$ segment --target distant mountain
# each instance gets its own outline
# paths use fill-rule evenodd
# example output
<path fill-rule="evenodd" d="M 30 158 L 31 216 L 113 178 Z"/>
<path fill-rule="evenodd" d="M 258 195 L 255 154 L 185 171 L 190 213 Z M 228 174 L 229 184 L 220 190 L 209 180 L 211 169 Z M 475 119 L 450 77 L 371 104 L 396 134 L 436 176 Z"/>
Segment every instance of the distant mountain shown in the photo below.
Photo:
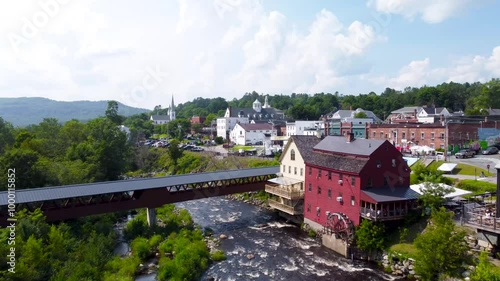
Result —
<path fill-rule="evenodd" d="M 104 116 L 107 108 L 108 101 L 79 101 L 69 102 L 52 100 L 45 98 L 0 98 L 0 117 L 16 126 L 26 126 L 32 124 L 38 124 L 45 118 L 56 118 L 62 123 L 74 119 L 85 121 L 96 118 L 100 116 Z M 120 115 L 128 116 L 136 114 L 151 111 L 146 109 L 130 107 L 119 103 L 118 111 Z"/>

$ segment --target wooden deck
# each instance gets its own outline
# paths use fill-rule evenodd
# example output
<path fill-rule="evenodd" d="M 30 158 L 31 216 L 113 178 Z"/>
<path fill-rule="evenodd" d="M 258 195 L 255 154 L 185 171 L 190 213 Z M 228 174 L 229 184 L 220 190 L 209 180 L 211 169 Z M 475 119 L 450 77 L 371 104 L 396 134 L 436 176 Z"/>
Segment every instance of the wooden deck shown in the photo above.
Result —
<path fill-rule="evenodd" d="M 500 218 L 492 217 L 488 217 L 483 214 L 479 213 L 466 213 L 462 220 L 462 224 L 469 227 L 478 229 L 479 230 L 497 234 L 500 234 Z"/>

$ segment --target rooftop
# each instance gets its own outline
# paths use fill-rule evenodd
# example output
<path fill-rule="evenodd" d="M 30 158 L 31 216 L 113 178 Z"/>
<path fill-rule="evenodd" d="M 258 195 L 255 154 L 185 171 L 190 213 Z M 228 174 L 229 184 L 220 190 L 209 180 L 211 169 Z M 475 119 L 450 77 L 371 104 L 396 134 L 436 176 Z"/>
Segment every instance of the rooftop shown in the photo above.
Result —
<path fill-rule="evenodd" d="M 415 191 L 409 187 L 378 187 L 376 188 L 372 188 L 360 191 L 378 203 L 385 202 L 402 201 L 411 200 L 415 200 L 419 198 L 420 194 Z"/>
<path fill-rule="evenodd" d="M 273 128 L 273 126 L 271 124 L 267 123 L 256 123 L 254 124 L 239 124 L 245 131 L 258 130 L 272 130 Z"/>
<path fill-rule="evenodd" d="M 348 143 L 344 136 L 328 136 L 314 147 L 314 151 L 318 151 L 331 152 L 340 154 L 345 155 L 349 154 L 351 155 L 355 155 L 370 156 L 372 153 L 386 142 L 390 145 L 387 141 L 383 140 L 365 139 L 356 139 Z"/>

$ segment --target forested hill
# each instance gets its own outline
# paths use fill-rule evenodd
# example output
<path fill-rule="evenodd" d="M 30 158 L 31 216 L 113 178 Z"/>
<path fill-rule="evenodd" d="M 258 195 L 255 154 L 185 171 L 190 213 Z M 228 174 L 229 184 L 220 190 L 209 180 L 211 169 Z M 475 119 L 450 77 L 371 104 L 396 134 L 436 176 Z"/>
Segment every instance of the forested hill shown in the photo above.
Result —
<path fill-rule="evenodd" d="M 103 116 L 108 106 L 108 101 L 80 101 L 68 102 L 51 100 L 46 98 L 0 98 L 0 117 L 16 126 L 23 126 L 40 123 L 45 118 L 56 118 L 59 122 L 63 123 L 72 119 L 84 121 L 93 119 L 99 116 Z M 149 111 L 147 109 L 135 108 L 124 105 L 119 103 L 118 111 L 120 115 L 128 116 Z"/>
<path fill-rule="evenodd" d="M 354 95 L 345 95 L 337 93 L 286 93 L 282 94 L 253 92 L 244 94 L 240 99 L 226 101 L 222 98 L 209 99 L 201 98 L 178 105 L 177 116 L 181 118 L 189 118 L 194 115 L 206 116 L 211 113 L 219 116 L 223 115 L 228 105 L 236 108 L 251 107 L 253 102 L 258 99 L 263 103 L 266 95 L 271 106 L 283 110 L 288 117 L 299 120 L 317 120 L 320 116 L 339 109 L 354 109 L 361 108 L 372 111 L 380 118 L 384 118 L 393 111 L 406 106 L 427 106 L 444 107 L 452 111 L 462 111 L 467 115 L 483 115 L 488 113 L 485 109 L 494 108 L 500 108 L 500 79 L 493 79 L 485 83 L 478 82 L 470 83 L 462 83 L 448 82 L 434 86 L 408 87 L 401 91 L 389 88 L 380 93 L 371 92 Z"/>

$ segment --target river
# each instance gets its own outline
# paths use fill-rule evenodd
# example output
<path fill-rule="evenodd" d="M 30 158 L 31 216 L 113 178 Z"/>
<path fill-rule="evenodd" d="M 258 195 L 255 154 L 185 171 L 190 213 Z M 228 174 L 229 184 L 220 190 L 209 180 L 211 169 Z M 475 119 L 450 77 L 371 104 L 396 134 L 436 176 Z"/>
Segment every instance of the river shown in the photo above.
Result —
<path fill-rule="evenodd" d="M 286 280 L 290 281 L 307 280 L 324 280 L 363 281 L 394 280 L 398 279 L 385 273 L 371 264 L 360 261 L 350 261 L 338 256 L 331 251 L 323 247 L 316 241 L 308 237 L 296 226 L 286 223 L 271 212 L 242 202 L 234 201 L 223 198 L 209 198 L 200 200 L 177 203 L 176 206 L 187 209 L 191 214 L 195 223 L 199 224 L 203 227 L 209 227 L 214 230 L 215 235 L 225 234 L 229 237 L 221 241 L 221 248 L 226 254 L 228 260 L 212 264 L 202 277 L 204 281 L 210 276 L 217 280 Z M 137 277 L 135 281 L 153 281 L 155 275 Z M 254 255 L 253 260 L 246 257 L 250 254 Z M 260 224 L 266 224 L 265 228 L 256 226 Z"/>

